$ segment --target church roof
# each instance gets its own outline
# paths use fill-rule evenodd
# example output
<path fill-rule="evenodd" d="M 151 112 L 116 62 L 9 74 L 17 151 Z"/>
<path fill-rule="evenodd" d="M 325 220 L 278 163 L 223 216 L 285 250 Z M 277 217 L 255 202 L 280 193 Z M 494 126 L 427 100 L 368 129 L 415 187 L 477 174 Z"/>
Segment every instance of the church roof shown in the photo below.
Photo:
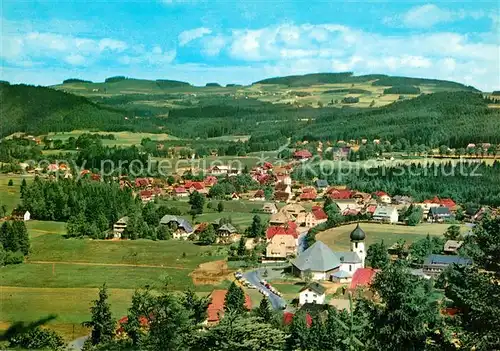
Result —
<path fill-rule="evenodd" d="M 333 269 L 340 266 L 341 264 L 340 258 L 327 246 L 321 241 L 316 241 L 312 246 L 299 255 L 293 263 L 293 265 L 302 271 L 310 270 L 311 271 L 321 272 L 325 272 Z"/>
<path fill-rule="evenodd" d="M 351 241 L 362 241 L 365 239 L 366 235 L 364 231 L 363 231 L 358 223 L 355 229 L 351 232 L 350 237 Z"/>

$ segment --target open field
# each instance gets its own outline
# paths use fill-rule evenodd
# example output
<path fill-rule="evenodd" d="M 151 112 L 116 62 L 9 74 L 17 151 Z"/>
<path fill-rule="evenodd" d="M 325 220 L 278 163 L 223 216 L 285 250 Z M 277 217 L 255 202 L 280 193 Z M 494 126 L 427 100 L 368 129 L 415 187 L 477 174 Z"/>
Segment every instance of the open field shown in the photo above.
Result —
<path fill-rule="evenodd" d="M 84 130 L 76 130 L 71 132 L 49 133 L 48 136 L 55 140 L 56 139 L 65 141 L 71 137 L 77 138 L 84 133 L 88 133 L 105 135 L 114 134 L 115 140 L 102 139 L 103 145 L 110 146 L 129 146 L 134 145 L 139 146 L 143 138 L 149 138 L 153 140 L 171 140 L 176 138 L 168 134 L 139 133 L 129 132 L 100 132 Z M 61 150 L 57 150 L 60 151 L 65 151 Z"/>
<path fill-rule="evenodd" d="M 31 239 L 37 238 L 37 237 L 48 234 L 53 235 L 60 235 L 66 233 L 66 222 L 45 221 L 31 220 L 26 222 L 25 223 L 29 234 Z"/>
<path fill-rule="evenodd" d="M 0 174 L 0 205 L 6 205 L 7 209 L 7 213 L 10 214 L 13 209 L 20 203 L 20 187 L 22 179 L 25 178 L 29 182 L 34 178 L 31 176 L 25 176 L 18 174 Z M 8 186 L 9 180 L 13 180 L 13 186 Z"/>
<path fill-rule="evenodd" d="M 401 239 L 411 242 L 418 240 L 426 236 L 427 234 L 437 236 L 443 234 L 449 226 L 449 224 L 423 223 L 413 227 L 409 226 L 372 223 L 361 223 L 360 227 L 365 231 L 366 235 L 365 246 L 384 240 L 385 245 L 391 245 Z M 349 235 L 356 226 L 356 224 L 349 224 L 324 231 L 317 234 L 316 239 L 325 243 L 333 250 L 341 251 L 339 250 L 350 251 L 350 240 Z M 462 224 L 462 232 L 467 231 L 467 227 Z"/>

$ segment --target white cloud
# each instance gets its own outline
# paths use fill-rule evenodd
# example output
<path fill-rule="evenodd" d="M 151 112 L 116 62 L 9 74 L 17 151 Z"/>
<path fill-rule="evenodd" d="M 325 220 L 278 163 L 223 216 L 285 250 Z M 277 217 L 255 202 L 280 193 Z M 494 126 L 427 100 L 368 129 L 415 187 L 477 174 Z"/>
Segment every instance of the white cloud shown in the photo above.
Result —
<path fill-rule="evenodd" d="M 202 37 L 205 35 L 211 34 L 213 32 L 208 28 L 202 27 L 198 27 L 200 28 L 197 28 L 181 32 L 178 37 L 179 43 L 180 46 L 184 46 L 190 42 L 194 40 Z"/>
<path fill-rule="evenodd" d="M 125 65 L 129 65 L 146 64 L 150 66 L 158 66 L 171 64 L 174 60 L 176 56 L 176 50 L 164 50 L 159 46 L 155 46 L 151 51 L 147 51 L 142 48 L 138 47 L 136 48 L 136 52 L 124 55 L 118 58 L 118 62 Z"/>
<path fill-rule="evenodd" d="M 218 35 L 218 36 L 211 37 L 207 37 L 203 40 L 202 47 L 202 53 L 207 56 L 217 56 L 226 45 L 228 39 L 222 35 Z"/>
<path fill-rule="evenodd" d="M 427 5 L 416 6 L 407 11 L 406 13 L 384 18 L 383 23 L 394 26 L 403 26 L 413 28 L 430 28 L 437 24 L 457 21 L 469 18 L 476 20 L 488 16 L 485 12 L 480 10 L 476 11 L 467 11 L 461 10 L 457 11 L 441 8 L 433 4 L 425 4 Z"/>
<path fill-rule="evenodd" d="M 64 59 L 66 62 L 72 65 L 82 65 L 84 64 L 86 60 L 84 56 L 77 54 L 73 54 L 66 56 Z"/>

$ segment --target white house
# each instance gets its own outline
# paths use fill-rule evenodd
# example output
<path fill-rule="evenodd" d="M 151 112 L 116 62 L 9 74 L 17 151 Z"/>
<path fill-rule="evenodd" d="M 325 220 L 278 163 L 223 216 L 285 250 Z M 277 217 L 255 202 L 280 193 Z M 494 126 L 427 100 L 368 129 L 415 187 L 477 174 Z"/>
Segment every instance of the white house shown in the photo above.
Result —
<path fill-rule="evenodd" d="M 121 218 L 113 225 L 113 236 L 116 240 L 117 239 L 121 238 L 122 234 L 125 230 L 126 229 L 129 218 L 129 217 L 126 216 Z"/>
<path fill-rule="evenodd" d="M 393 223 L 397 223 L 398 221 L 399 215 L 397 210 L 396 207 L 392 206 L 377 206 L 377 207 L 373 215 L 373 219 L 385 222 Z"/>
<path fill-rule="evenodd" d="M 300 290 L 299 295 L 299 305 L 301 306 L 307 303 L 314 304 L 325 304 L 325 293 L 326 289 L 323 286 L 316 282 L 313 282 L 308 285 Z"/>
<path fill-rule="evenodd" d="M 274 214 L 278 213 L 278 209 L 275 203 L 265 203 L 262 209 L 263 212 L 266 213 L 270 214 Z"/>

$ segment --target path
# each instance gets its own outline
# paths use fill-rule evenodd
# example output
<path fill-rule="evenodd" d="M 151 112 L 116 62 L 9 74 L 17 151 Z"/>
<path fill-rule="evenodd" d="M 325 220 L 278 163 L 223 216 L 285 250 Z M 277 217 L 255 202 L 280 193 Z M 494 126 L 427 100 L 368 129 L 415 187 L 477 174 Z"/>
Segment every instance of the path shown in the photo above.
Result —
<path fill-rule="evenodd" d="M 259 282 L 262 280 L 258 271 L 259 270 L 253 270 L 255 271 L 251 271 L 244 273 L 244 277 L 258 289 L 264 290 L 264 291 L 268 292 L 268 298 L 271 303 L 272 307 L 275 309 L 280 309 L 285 308 L 286 304 L 285 300 L 278 296 L 273 293 L 262 284 Z"/>
<path fill-rule="evenodd" d="M 78 351 L 82 350 L 83 346 L 85 342 L 89 337 L 90 336 L 83 336 L 72 341 L 68 346 L 68 350 L 74 351 Z"/>
<path fill-rule="evenodd" d="M 155 265 L 137 264 L 133 264 L 111 263 L 103 263 L 83 262 L 61 261 L 27 261 L 26 264 L 65 264 L 91 266 L 105 266 L 128 267 L 133 267 L 156 268 L 167 268 L 183 270 L 193 270 L 190 268 L 175 266 Z"/>

